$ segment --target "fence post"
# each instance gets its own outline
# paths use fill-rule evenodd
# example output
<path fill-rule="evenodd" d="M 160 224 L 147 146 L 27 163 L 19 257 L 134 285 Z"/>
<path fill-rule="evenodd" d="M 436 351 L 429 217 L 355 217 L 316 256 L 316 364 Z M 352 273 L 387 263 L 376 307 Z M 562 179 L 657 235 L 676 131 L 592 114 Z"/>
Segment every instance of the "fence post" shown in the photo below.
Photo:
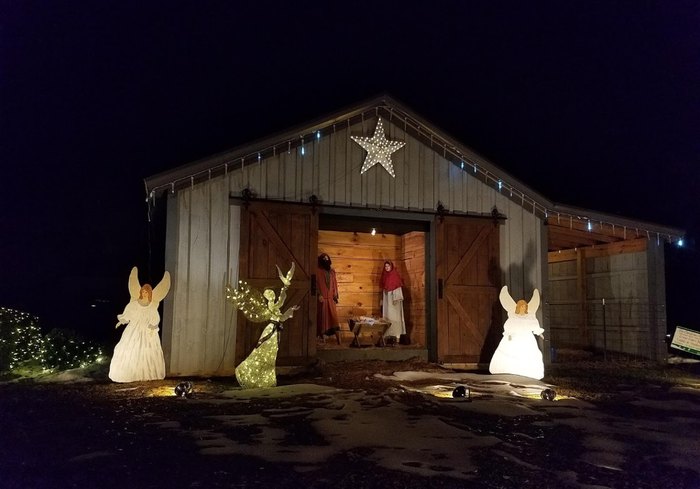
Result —
<path fill-rule="evenodd" d="M 603 324 L 603 337 L 604 357 L 604 361 L 607 361 L 607 339 L 606 322 L 605 305 L 606 307 L 605 298 L 603 298 L 602 301 Z"/>

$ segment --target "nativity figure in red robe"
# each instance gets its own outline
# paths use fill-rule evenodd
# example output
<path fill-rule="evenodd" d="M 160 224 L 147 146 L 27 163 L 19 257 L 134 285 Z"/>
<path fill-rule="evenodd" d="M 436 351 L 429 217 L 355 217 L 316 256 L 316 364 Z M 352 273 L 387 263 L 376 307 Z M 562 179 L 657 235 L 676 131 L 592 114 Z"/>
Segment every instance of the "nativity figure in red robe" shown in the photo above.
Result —
<path fill-rule="evenodd" d="M 331 336 L 339 329 L 339 323 L 336 305 L 339 299 L 337 279 L 335 270 L 331 266 L 331 259 L 327 253 L 321 253 L 318 258 L 318 267 L 316 271 L 316 282 L 318 302 L 317 303 L 317 336 L 322 338 L 324 335 Z"/>

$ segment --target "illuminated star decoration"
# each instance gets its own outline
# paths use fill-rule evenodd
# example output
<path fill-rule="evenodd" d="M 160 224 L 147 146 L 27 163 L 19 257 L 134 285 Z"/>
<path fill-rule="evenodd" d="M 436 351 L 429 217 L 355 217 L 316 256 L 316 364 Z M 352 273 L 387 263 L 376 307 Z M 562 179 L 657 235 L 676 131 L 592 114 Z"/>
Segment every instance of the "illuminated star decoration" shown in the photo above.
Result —
<path fill-rule="evenodd" d="M 391 141 L 386 138 L 381 118 L 379 118 L 375 130 L 374 134 L 371 138 L 365 137 L 351 136 L 352 139 L 367 151 L 367 155 L 361 169 L 361 175 L 373 166 L 378 163 L 382 165 L 391 176 L 396 177 L 390 155 L 405 145 L 405 142 L 395 141 Z"/>

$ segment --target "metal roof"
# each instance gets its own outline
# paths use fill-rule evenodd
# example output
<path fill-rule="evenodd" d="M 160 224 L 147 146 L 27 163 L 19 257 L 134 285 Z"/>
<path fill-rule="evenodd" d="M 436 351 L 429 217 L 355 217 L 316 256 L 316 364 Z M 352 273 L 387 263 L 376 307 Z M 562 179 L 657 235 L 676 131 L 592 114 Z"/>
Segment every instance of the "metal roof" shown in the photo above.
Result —
<path fill-rule="evenodd" d="M 418 115 L 388 95 L 384 94 L 318 119 L 256 141 L 212 155 L 149 177 L 144 180 L 147 196 L 152 199 L 166 191 L 173 191 L 223 174 L 231 170 L 255 163 L 265 158 L 301 145 L 315 137 L 330 133 L 339 125 L 351 125 L 375 114 L 390 122 L 403 124 L 406 131 L 465 171 L 489 185 L 496 186 L 525 208 L 541 216 L 551 225 L 558 225 L 562 218 L 578 222 L 598 224 L 603 235 L 607 226 L 614 231 L 615 227 L 642 230 L 648 237 L 652 236 L 676 243 L 685 234 L 683 230 L 586 209 L 572 207 L 551 201 L 457 140 Z"/>

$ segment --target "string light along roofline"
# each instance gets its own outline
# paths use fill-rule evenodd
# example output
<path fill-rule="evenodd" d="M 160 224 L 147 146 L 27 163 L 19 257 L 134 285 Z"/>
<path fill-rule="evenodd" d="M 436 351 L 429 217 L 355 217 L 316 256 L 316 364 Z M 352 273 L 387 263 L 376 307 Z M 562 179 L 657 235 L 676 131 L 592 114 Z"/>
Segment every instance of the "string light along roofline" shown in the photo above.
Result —
<path fill-rule="evenodd" d="M 478 176 L 486 184 L 494 187 L 494 191 L 508 194 L 510 198 L 546 220 L 556 216 L 558 220 L 567 219 L 585 223 L 589 221 L 597 223 L 601 229 L 605 226 L 612 228 L 626 226 L 622 222 L 634 222 L 637 235 L 656 236 L 656 242 L 682 243 L 686 234 L 681 230 L 624 218 L 616 219 L 601 213 L 581 209 L 581 213 L 570 210 L 570 206 L 552 202 L 527 187 L 472 151 L 448 139 L 395 103 L 388 103 L 384 97 L 379 103 L 351 111 L 344 116 L 337 116 L 301 129 L 295 129 L 276 136 L 191 163 L 144 180 L 147 204 L 154 206 L 156 196 L 167 191 L 173 194 L 180 188 L 193 187 L 196 183 L 227 174 L 229 170 L 240 169 L 252 164 L 258 164 L 282 151 L 290 153 L 293 148 L 300 152 L 305 145 L 315 145 L 323 136 L 334 134 L 337 128 L 347 128 L 376 116 L 381 123 L 380 111 L 392 122 L 395 118 L 403 124 L 405 132 L 410 128 L 416 135 L 430 141 L 426 145 L 435 150 L 441 150 L 443 156 L 459 169 L 474 176 Z M 368 166 L 369 149 L 361 174 L 379 161 Z M 405 142 L 384 140 L 389 143 L 400 144 L 392 153 L 403 146 Z M 393 167 L 389 158 L 390 169 L 386 170 L 394 177 Z M 174 173 L 182 174 L 171 179 L 166 176 Z M 191 173 L 185 173 L 188 167 L 193 167 Z M 594 214 L 600 218 L 592 218 L 587 214 Z M 156 182 L 152 187 L 148 182 Z M 354 141 L 357 136 L 350 136 Z M 630 224 L 626 229 L 633 229 Z"/>

